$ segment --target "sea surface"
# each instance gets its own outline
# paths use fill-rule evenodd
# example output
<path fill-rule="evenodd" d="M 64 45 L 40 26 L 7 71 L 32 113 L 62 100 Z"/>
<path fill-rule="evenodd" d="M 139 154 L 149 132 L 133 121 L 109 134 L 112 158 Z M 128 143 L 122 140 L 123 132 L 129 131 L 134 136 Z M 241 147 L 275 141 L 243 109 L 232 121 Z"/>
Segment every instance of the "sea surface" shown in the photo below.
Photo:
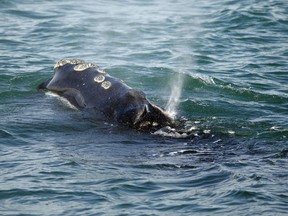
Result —
<path fill-rule="evenodd" d="M 76 0 L 0 0 L 0 215 L 204 215 L 288 215 L 288 0 L 144 0 Z M 85 112 L 72 109 L 57 98 L 37 91 L 37 85 L 53 76 L 53 66 L 57 61 L 66 58 L 76 58 L 97 64 L 111 75 L 122 79 L 130 86 L 145 92 L 151 102 L 167 108 L 182 124 L 183 129 L 165 128 L 153 133 L 141 132 L 93 117 Z"/>

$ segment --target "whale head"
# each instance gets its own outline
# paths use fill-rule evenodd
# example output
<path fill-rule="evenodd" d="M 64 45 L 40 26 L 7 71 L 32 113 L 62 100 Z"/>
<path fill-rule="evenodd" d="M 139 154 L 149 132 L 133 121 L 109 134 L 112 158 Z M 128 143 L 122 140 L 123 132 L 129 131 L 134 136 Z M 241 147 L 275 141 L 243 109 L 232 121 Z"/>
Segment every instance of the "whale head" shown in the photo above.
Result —
<path fill-rule="evenodd" d="M 94 64 L 89 63 L 85 63 L 85 61 L 77 59 L 65 59 L 56 63 L 54 67 L 54 76 L 38 86 L 38 90 L 50 91 L 64 98 L 77 108 L 82 110 L 89 109 L 93 109 L 101 113 L 109 119 L 116 120 L 116 122 L 141 130 L 154 130 L 172 124 L 173 120 L 164 109 L 154 104 L 150 103 L 143 92 L 132 88 L 127 85 L 121 80 L 111 76 Z"/>
<path fill-rule="evenodd" d="M 160 107 L 149 102 L 142 91 L 135 90 L 131 88 L 123 97 L 119 104 L 119 108 L 116 114 L 116 120 L 119 122 L 141 130 L 151 130 L 161 128 L 161 127 L 173 124 L 173 120 L 165 110 Z"/>

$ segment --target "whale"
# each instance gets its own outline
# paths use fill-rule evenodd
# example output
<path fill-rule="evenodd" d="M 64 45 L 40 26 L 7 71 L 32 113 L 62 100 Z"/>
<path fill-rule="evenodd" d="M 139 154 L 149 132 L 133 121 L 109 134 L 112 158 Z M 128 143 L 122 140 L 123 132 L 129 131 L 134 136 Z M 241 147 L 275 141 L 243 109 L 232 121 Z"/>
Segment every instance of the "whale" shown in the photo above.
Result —
<path fill-rule="evenodd" d="M 54 67 L 54 73 L 53 77 L 43 82 L 38 86 L 38 90 L 47 92 L 51 92 L 67 100 L 75 107 L 80 110 L 94 110 L 99 114 L 103 115 L 107 120 L 116 122 L 116 123 L 141 130 L 156 130 L 163 127 L 172 125 L 174 121 L 167 111 L 161 107 L 150 102 L 146 97 L 144 92 L 130 87 L 122 80 L 115 77 L 111 76 L 97 65 L 92 63 L 88 63 L 83 60 L 77 59 L 64 59 L 57 62 Z"/>

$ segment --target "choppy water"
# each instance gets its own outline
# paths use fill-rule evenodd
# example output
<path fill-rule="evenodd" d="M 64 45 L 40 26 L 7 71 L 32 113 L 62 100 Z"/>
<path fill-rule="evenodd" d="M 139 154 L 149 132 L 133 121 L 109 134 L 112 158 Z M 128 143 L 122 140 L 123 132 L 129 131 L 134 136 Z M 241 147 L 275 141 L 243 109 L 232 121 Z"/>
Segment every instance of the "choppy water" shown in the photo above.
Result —
<path fill-rule="evenodd" d="M 170 0 L 72 1 L 39 1 L 1 0 L 0 5 L 0 199 L 0 215 L 261 215 L 286 215 L 288 211 L 288 143 L 288 4 L 286 0 L 226 0 L 222 1 Z M 204 131 L 206 135 L 185 138 L 173 131 L 147 134 L 115 126 L 64 106 L 59 100 L 36 91 L 36 85 L 52 76 L 54 62 L 64 58 L 79 58 L 96 63 L 107 70 L 109 74 L 125 80 L 130 86 L 143 90 L 152 102 L 165 106 L 169 100 L 172 91 L 182 90 L 177 109 L 178 117 L 185 120 L 185 128 Z"/>

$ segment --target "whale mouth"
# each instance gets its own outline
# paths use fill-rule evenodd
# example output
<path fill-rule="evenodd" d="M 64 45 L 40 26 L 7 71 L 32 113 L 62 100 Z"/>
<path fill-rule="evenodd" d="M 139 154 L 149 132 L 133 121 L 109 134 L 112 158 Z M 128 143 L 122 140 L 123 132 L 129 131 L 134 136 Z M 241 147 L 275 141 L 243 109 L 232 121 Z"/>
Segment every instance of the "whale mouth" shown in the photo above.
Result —
<path fill-rule="evenodd" d="M 158 124 L 154 119 L 153 115 L 154 117 L 153 111 L 150 104 L 146 104 L 143 106 L 135 106 L 125 110 L 125 112 L 120 115 L 118 119 L 118 121 L 122 123 L 123 124 L 125 124 L 137 129 L 143 129 L 151 127 L 153 125 L 157 126 Z"/>
<path fill-rule="evenodd" d="M 145 97 L 145 93 L 132 89 L 123 95 L 122 100 L 118 105 L 119 109 L 115 113 L 114 115 L 119 123 L 130 126 L 130 127 L 141 130 L 156 130 L 164 126 L 172 125 L 173 120 L 166 111 L 162 108 L 156 105 L 150 103 Z"/>
<path fill-rule="evenodd" d="M 152 129 L 150 128 L 158 129 L 164 126 L 171 125 L 173 121 L 173 120 L 164 110 L 157 106 L 149 103 L 145 105 L 143 110 L 141 114 L 136 117 L 133 123 L 133 124 L 136 128 L 143 129 L 148 129 L 146 128 Z"/>
<path fill-rule="evenodd" d="M 133 125 L 138 126 L 136 125 L 140 125 L 141 128 L 141 125 L 151 124 L 150 123 L 149 121 L 146 121 L 150 118 L 147 118 L 147 117 L 151 111 L 149 110 L 149 106 L 147 105 L 145 105 L 143 110 L 141 114 L 142 115 L 137 115 L 135 119 L 134 120 Z M 147 120 L 145 121 L 146 118 Z"/>

